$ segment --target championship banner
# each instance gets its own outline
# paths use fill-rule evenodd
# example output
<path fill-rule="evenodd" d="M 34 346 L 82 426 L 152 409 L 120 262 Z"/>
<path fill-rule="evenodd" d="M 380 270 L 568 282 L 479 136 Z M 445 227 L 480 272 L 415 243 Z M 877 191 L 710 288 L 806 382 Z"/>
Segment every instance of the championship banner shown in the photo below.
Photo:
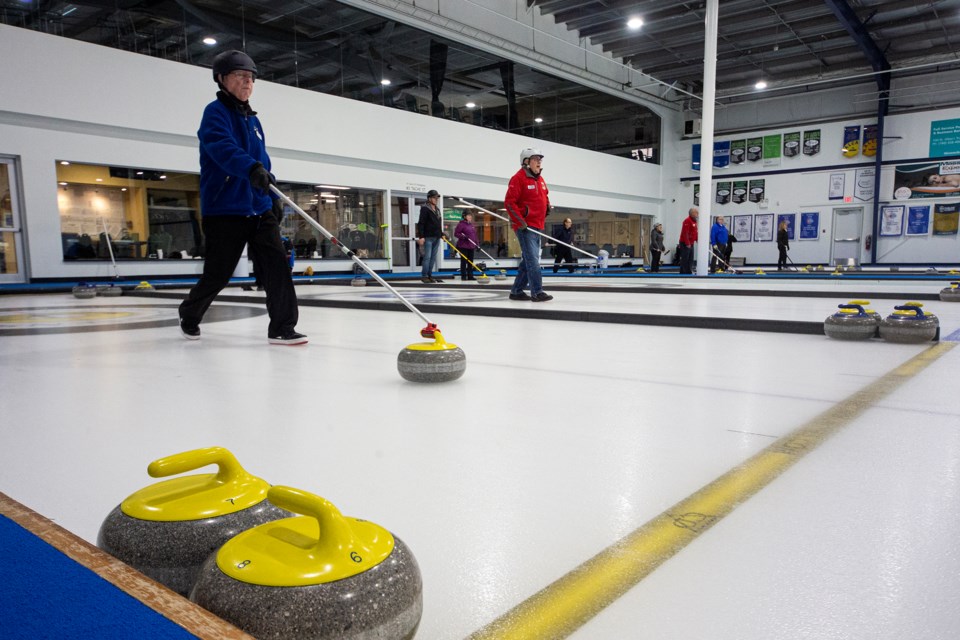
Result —
<path fill-rule="evenodd" d="M 749 138 L 747 141 L 747 160 L 753 162 L 763 159 L 763 138 Z"/>
<path fill-rule="evenodd" d="M 731 182 L 718 182 L 716 186 L 716 191 L 715 202 L 722 205 L 728 204 L 730 202 L 731 194 Z"/>
<path fill-rule="evenodd" d="M 960 197 L 960 161 L 944 161 L 946 162 L 903 165 L 896 166 L 894 176 L 894 188 L 893 199 L 898 200 L 929 198 L 955 198 Z"/>
<path fill-rule="evenodd" d="M 700 184 L 695 182 L 694 186 L 693 205 L 698 207 L 700 203 L 699 193 L 700 195 Z"/>
<path fill-rule="evenodd" d="M 820 150 L 820 144 L 821 130 L 816 130 L 804 131 L 803 138 L 803 154 L 812 156 L 818 154 Z"/>
<path fill-rule="evenodd" d="M 734 181 L 732 184 L 732 202 L 736 204 L 741 204 L 745 202 L 747 197 L 748 183 L 747 181 Z"/>
<path fill-rule="evenodd" d="M 878 141 L 878 125 L 865 125 L 863 131 L 863 136 L 862 155 L 866 157 L 876 157 Z"/>
<path fill-rule="evenodd" d="M 730 143 L 730 160 L 732 164 L 741 164 L 745 161 L 746 151 L 746 140 L 737 140 Z"/>
<path fill-rule="evenodd" d="M 763 137 L 763 166 L 767 167 L 780 165 L 782 137 L 780 134 L 777 134 Z"/>
<path fill-rule="evenodd" d="M 800 227 L 799 240 L 817 240 L 819 236 L 819 212 L 802 212 L 800 215 Z"/>
<path fill-rule="evenodd" d="M 844 157 L 855 157 L 859 155 L 860 147 L 860 132 L 861 128 L 858 124 L 854 126 L 844 126 L 844 132 L 842 152 Z"/>
<path fill-rule="evenodd" d="M 765 195 L 765 179 L 760 179 L 758 180 L 749 180 L 749 202 L 759 202 L 763 200 Z"/>
<path fill-rule="evenodd" d="M 753 229 L 753 215 L 735 215 L 733 221 L 733 234 L 736 238 L 738 242 L 748 242 L 752 241 Z"/>
<path fill-rule="evenodd" d="M 906 236 L 925 236 L 929 234 L 930 212 L 930 208 L 928 204 L 921 206 L 909 206 L 907 216 L 907 225 Z"/>
<path fill-rule="evenodd" d="M 729 166 L 730 162 L 731 143 L 728 141 L 714 142 L 714 151 L 713 166 L 716 168 L 725 168 Z"/>
<path fill-rule="evenodd" d="M 958 235 L 958 222 L 960 222 L 960 204 L 936 204 L 934 210 L 933 235 Z"/>
<path fill-rule="evenodd" d="M 801 150 L 801 132 L 784 133 L 783 140 L 783 157 L 794 157 L 799 155 Z"/>

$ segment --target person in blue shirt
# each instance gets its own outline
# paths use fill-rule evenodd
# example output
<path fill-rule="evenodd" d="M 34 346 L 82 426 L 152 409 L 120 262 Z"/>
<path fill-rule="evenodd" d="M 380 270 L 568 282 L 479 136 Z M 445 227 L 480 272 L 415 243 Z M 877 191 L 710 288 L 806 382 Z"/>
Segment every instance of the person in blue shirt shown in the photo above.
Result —
<path fill-rule="evenodd" d="M 726 254 L 729 241 L 729 232 L 725 225 L 723 216 L 718 216 L 711 228 L 710 233 L 711 258 L 710 269 L 710 273 L 714 273 L 717 269 L 718 257 L 721 261 Z"/>
<path fill-rule="evenodd" d="M 270 185 L 275 183 L 260 121 L 249 103 L 257 73 L 256 65 L 247 54 L 236 50 L 220 53 L 213 61 L 213 77 L 220 89 L 215 100 L 205 108 L 198 133 L 200 152 L 200 190 L 202 225 L 205 238 L 205 261 L 202 276 L 179 307 L 180 328 L 183 336 L 192 341 L 200 338 L 199 324 L 213 300 L 228 283 L 246 244 L 258 279 L 266 291 L 266 304 L 269 317 L 268 340 L 271 344 L 298 345 L 307 343 L 307 337 L 297 332 L 298 304 L 285 249 L 281 239 L 279 224 L 283 214 L 282 203 L 270 192 Z"/>

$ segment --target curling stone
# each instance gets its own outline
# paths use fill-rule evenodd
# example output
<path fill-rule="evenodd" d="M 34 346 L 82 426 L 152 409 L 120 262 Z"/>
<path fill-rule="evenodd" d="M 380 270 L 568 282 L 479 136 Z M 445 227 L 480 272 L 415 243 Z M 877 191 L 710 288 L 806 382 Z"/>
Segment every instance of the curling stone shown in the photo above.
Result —
<path fill-rule="evenodd" d="M 205 561 L 189 599 L 256 638 L 296 638 L 302 640 L 396 640 L 413 638 L 422 614 L 422 578 L 415 558 L 404 542 L 376 523 L 343 516 L 333 504 L 321 497 L 294 488 L 277 486 L 269 489 L 268 500 L 301 515 L 257 526 L 232 538 Z"/>
<path fill-rule="evenodd" d="M 506 280 L 507 276 L 507 274 L 506 270 L 501 270 L 495 274 L 494 277 L 497 280 Z"/>
<path fill-rule="evenodd" d="M 876 336 L 879 320 L 873 312 L 858 304 L 851 303 L 838 305 L 839 311 L 832 315 L 827 317 L 824 323 L 824 332 L 828 337 L 841 340 L 867 340 Z"/>
<path fill-rule="evenodd" d="M 858 305 L 863 307 L 865 313 L 875 318 L 878 324 L 882 320 L 882 316 L 880 313 L 873 310 L 869 308 L 870 301 L 866 300 L 850 300 L 847 304 L 854 305 Z"/>
<path fill-rule="evenodd" d="M 951 282 L 949 287 L 942 289 L 939 294 L 940 301 L 956 302 L 960 302 L 960 282 Z"/>
<path fill-rule="evenodd" d="M 761 268 L 757 268 L 755 271 L 755 275 L 765 275 L 765 273 Z"/>
<path fill-rule="evenodd" d="M 492 279 L 485 274 L 482 274 L 476 278 L 477 283 L 481 285 L 487 285 L 491 283 Z"/>
<path fill-rule="evenodd" d="M 101 285 L 96 285 L 96 295 L 104 297 L 118 297 L 122 295 L 123 291 L 121 287 L 117 286 L 112 283 Z"/>
<path fill-rule="evenodd" d="M 84 282 L 81 282 L 72 288 L 73 297 L 80 299 L 87 299 L 96 297 L 97 293 L 97 289 L 95 285 Z"/>
<path fill-rule="evenodd" d="M 466 358 L 464 352 L 457 346 L 444 340 L 442 334 L 438 331 L 433 331 L 432 336 L 435 341 L 411 344 L 406 347 L 398 354 L 397 365 L 399 373 L 404 379 L 414 382 L 443 382 L 455 380 L 462 376 L 466 368 Z M 421 333 L 426 337 L 431 336 L 425 331 Z"/>
<path fill-rule="evenodd" d="M 930 341 L 935 339 L 939 332 L 939 321 L 935 315 L 922 312 L 920 303 L 909 302 L 903 305 L 894 307 L 894 312 L 881 321 L 879 329 L 881 337 L 888 342 L 901 343 L 921 343 Z"/>
<path fill-rule="evenodd" d="M 362 278 L 353 278 L 351 281 L 351 286 L 359 287 L 366 286 L 366 280 Z"/>
<path fill-rule="evenodd" d="M 312 276 L 314 275 L 314 271 L 312 266 L 307 266 L 304 270 L 303 275 L 306 276 Z"/>
<path fill-rule="evenodd" d="M 141 281 L 135 288 L 135 290 L 154 290 L 154 287 L 147 281 Z"/>
<path fill-rule="evenodd" d="M 147 467 L 151 477 L 164 477 L 215 464 L 220 468 L 216 474 L 192 475 L 159 482 L 135 492 L 110 512 L 99 529 L 97 545 L 106 552 L 184 596 L 188 594 L 203 563 L 211 553 L 236 534 L 257 525 L 291 515 L 267 501 L 268 482 L 246 472 L 229 451 L 218 446 L 184 452 L 156 460 Z"/>
<path fill-rule="evenodd" d="M 935 267 L 931 267 L 926 270 L 926 273 L 930 274 L 934 274 L 938 273 L 938 271 Z"/>

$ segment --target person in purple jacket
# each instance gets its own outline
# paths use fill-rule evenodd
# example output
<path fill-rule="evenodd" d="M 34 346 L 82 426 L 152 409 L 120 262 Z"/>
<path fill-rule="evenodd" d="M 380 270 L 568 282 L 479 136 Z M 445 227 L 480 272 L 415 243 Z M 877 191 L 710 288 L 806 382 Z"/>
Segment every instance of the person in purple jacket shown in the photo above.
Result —
<path fill-rule="evenodd" d="M 463 254 L 460 258 L 460 273 L 462 281 L 475 280 L 473 272 L 473 268 L 467 261 L 473 262 L 474 258 L 475 248 L 479 247 L 479 242 L 477 232 L 473 224 L 473 213 L 467 209 L 462 215 L 462 219 L 455 228 L 454 235 L 457 240 L 456 248 Z"/>

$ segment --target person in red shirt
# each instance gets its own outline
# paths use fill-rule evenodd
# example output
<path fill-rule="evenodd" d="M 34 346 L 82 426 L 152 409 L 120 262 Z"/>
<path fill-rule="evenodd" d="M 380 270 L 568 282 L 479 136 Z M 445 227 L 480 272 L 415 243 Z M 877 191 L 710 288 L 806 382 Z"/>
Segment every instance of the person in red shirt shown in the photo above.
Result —
<path fill-rule="evenodd" d="M 699 214 L 697 207 L 689 208 L 688 217 L 683 220 L 679 242 L 679 247 L 682 253 L 680 257 L 679 270 L 680 274 L 692 274 L 692 269 L 694 253 L 694 243 L 697 242 L 698 234 L 697 222 Z"/>
<path fill-rule="evenodd" d="M 521 248 L 521 257 L 516 276 L 509 296 L 510 300 L 529 300 L 540 302 L 552 300 L 552 296 L 543 291 L 540 264 L 540 236 L 530 230 L 532 229 L 542 232 L 545 226 L 545 219 L 550 206 L 547 186 L 541 175 L 543 153 L 536 149 L 527 148 L 520 151 L 521 167 L 510 180 L 505 199 L 505 204 L 511 223 L 512 228 L 516 234 Z M 524 291 L 528 286 L 530 290 L 529 295 Z"/>

